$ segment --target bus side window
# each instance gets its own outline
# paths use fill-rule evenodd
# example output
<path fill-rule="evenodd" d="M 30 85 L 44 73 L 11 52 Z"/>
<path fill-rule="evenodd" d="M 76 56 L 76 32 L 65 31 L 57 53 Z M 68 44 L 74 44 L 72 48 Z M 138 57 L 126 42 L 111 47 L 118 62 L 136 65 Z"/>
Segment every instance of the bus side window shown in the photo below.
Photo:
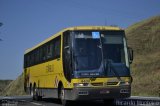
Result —
<path fill-rule="evenodd" d="M 24 68 L 28 67 L 28 63 L 27 59 L 28 55 L 24 55 Z"/>
<path fill-rule="evenodd" d="M 47 57 L 46 55 L 47 59 L 51 59 L 52 55 L 52 48 L 53 42 L 52 44 L 51 42 L 47 44 Z"/>
<path fill-rule="evenodd" d="M 47 60 L 46 59 L 46 49 L 47 49 L 46 45 L 43 46 L 42 57 L 43 61 Z"/>
<path fill-rule="evenodd" d="M 60 58 L 60 53 L 61 41 L 60 43 L 61 39 L 60 40 L 61 36 L 60 36 L 58 37 L 53 41 L 53 46 L 54 44 L 53 49 L 53 57 L 54 59 L 59 58 Z"/>

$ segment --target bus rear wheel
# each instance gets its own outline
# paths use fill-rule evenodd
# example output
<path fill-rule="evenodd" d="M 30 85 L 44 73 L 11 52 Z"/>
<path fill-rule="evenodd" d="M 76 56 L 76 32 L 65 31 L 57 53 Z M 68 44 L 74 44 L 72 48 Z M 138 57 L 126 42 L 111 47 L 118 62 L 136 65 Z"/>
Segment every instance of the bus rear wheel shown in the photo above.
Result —
<path fill-rule="evenodd" d="M 42 96 L 38 95 L 38 87 L 37 89 L 36 85 L 34 85 L 31 92 L 31 97 L 32 95 L 33 100 L 40 101 L 38 100 L 42 100 Z"/>

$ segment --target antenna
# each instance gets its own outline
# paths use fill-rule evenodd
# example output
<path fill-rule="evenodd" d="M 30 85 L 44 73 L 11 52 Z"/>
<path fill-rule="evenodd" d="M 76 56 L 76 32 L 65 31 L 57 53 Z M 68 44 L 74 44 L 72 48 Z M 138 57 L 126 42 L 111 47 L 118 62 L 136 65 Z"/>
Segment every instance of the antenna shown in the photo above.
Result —
<path fill-rule="evenodd" d="M 106 27 L 107 25 L 107 18 L 105 18 L 105 23 L 104 23 Z"/>

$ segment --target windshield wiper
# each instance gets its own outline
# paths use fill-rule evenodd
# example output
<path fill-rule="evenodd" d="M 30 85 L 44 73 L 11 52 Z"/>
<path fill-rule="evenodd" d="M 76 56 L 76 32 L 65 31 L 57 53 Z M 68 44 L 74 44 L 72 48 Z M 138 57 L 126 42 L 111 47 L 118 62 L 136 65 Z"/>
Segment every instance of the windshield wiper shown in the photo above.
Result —
<path fill-rule="evenodd" d="M 122 81 L 119 75 L 113 65 L 112 66 L 113 61 L 109 59 L 108 58 L 105 64 L 106 64 L 105 68 L 107 66 L 108 67 L 108 71 L 112 72 L 111 71 L 116 75 L 114 76 L 120 81 Z"/>

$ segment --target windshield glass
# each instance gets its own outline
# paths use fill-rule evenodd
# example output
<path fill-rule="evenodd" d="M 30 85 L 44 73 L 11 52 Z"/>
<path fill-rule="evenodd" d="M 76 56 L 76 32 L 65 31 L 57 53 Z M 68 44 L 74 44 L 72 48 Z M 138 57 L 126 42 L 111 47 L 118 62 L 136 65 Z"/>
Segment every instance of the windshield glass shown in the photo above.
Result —
<path fill-rule="evenodd" d="M 83 32 L 81 31 L 77 31 L 79 32 L 75 32 L 75 53 L 74 53 L 76 65 L 76 70 L 79 71 L 77 70 L 85 71 L 97 69 L 100 67 L 102 60 L 101 46 L 99 37 L 93 36 L 92 32 L 88 31 Z"/>
<path fill-rule="evenodd" d="M 123 39 L 123 35 L 122 33 L 113 31 L 113 32 L 111 31 L 109 32 L 102 32 L 101 37 L 102 35 L 103 50 L 104 54 L 104 58 L 110 60 L 115 63 L 125 63 L 125 59 L 124 48 Z"/>
<path fill-rule="evenodd" d="M 105 72 L 107 75 L 108 76 L 128 76 L 130 75 L 129 68 L 127 66 L 126 60 L 128 59 L 127 56 L 128 55 L 127 52 L 127 47 L 125 47 L 126 43 L 124 40 L 124 32 L 122 31 L 109 31 L 105 32 L 101 32 L 102 43 L 103 47 L 103 55 L 105 62 Z"/>
<path fill-rule="evenodd" d="M 74 66 L 75 72 L 74 70 L 74 75 L 79 77 L 84 76 L 88 77 L 91 76 L 116 76 L 129 76 L 129 71 L 126 65 L 126 60 L 127 50 L 125 52 L 124 39 L 124 31 L 74 31 L 74 45 L 73 54 Z"/>

